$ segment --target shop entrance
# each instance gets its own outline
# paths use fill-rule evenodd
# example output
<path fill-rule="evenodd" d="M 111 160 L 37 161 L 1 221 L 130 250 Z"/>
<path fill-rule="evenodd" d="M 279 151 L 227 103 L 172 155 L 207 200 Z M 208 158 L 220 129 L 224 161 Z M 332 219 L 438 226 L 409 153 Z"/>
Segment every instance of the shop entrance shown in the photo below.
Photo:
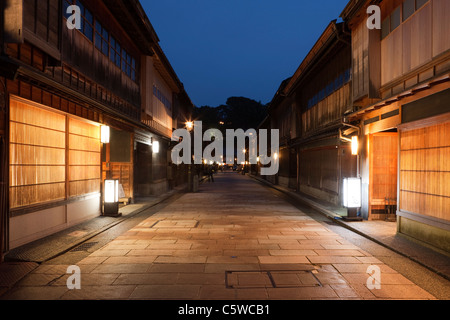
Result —
<path fill-rule="evenodd" d="M 380 132 L 369 135 L 369 213 L 368 220 L 389 220 L 393 221 L 396 219 L 397 195 L 397 178 L 398 156 L 398 134 L 396 129 L 385 132 Z"/>

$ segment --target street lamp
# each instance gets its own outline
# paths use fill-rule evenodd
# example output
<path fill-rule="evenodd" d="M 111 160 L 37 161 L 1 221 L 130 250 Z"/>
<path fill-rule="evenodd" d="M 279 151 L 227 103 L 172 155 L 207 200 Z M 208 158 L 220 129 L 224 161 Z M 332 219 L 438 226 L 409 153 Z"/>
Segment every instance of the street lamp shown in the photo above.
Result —
<path fill-rule="evenodd" d="M 192 168 L 192 164 L 191 161 L 188 165 L 188 191 L 191 192 L 196 192 L 198 187 L 197 184 L 198 183 L 194 183 L 192 173 L 193 175 Z M 191 136 L 194 128 L 194 122 L 190 121 L 185 122 L 185 126 Z"/>
<path fill-rule="evenodd" d="M 186 125 L 186 129 L 189 131 L 193 131 L 192 130 L 194 127 L 194 123 L 191 121 L 187 121 L 185 125 Z"/>

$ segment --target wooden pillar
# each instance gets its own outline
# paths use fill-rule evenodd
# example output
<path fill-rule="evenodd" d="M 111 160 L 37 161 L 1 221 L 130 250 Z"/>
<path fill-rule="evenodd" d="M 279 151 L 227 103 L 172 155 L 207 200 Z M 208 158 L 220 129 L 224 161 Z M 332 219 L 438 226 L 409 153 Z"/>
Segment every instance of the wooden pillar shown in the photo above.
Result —
<path fill-rule="evenodd" d="M 0 263 L 3 262 L 3 254 L 8 248 L 8 235 L 9 203 L 9 192 L 8 188 L 9 182 L 9 157 L 8 134 L 9 130 L 8 103 L 8 98 L 6 86 L 6 81 L 4 78 L 0 78 Z"/>

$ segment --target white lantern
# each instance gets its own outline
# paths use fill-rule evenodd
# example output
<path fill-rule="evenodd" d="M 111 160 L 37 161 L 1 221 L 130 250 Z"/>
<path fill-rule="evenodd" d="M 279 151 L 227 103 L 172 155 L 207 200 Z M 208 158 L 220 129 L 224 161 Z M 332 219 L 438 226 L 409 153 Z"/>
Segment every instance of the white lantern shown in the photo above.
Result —
<path fill-rule="evenodd" d="M 152 145 L 152 149 L 153 153 L 157 154 L 158 152 L 159 154 L 160 146 L 159 141 L 153 141 Z"/>
<path fill-rule="evenodd" d="M 344 207 L 351 208 L 360 208 L 361 206 L 361 179 L 359 178 L 344 178 L 343 185 L 343 203 Z"/>
<path fill-rule="evenodd" d="M 105 180 L 104 189 L 104 215 L 109 216 L 120 216 L 119 209 L 119 180 Z"/>
<path fill-rule="evenodd" d="M 108 126 L 101 126 L 101 143 L 110 143 L 110 127 Z"/>
<path fill-rule="evenodd" d="M 105 203 L 114 203 L 119 201 L 118 195 L 119 191 L 119 181 L 117 180 L 105 180 L 105 188 L 104 199 Z"/>

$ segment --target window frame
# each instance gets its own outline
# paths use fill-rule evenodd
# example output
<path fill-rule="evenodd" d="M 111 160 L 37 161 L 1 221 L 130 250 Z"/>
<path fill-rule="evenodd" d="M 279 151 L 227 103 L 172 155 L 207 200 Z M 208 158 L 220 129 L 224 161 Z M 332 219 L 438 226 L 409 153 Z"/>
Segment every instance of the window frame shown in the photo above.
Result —
<path fill-rule="evenodd" d="M 66 13 L 69 5 L 76 5 L 80 7 L 82 21 L 81 22 L 81 29 L 77 30 L 84 35 L 94 46 L 98 50 L 103 54 L 108 57 L 109 60 L 134 82 L 138 82 L 137 75 L 138 77 L 137 61 L 120 43 L 103 25 L 84 5 L 80 0 L 62 0 L 63 17 L 67 19 L 70 15 Z"/>
<path fill-rule="evenodd" d="M 396 28 L 400 26 L 409 19 L 426 4 L 431 0 L 404 0 L 401 4 L 396 7 L 382 22 L 381 35 L 381 40 L 383 40 L 391 34 Z M 408 15 L 410 16 L 405 17 L 404 12 L 404 6 L 407 1 L 414 1 L 414 10 Z M 400 8 L 399 12 L 400 20 L 397 26 L 393 27 L 392 23 L 392 19 L 394 14 Z"/>

